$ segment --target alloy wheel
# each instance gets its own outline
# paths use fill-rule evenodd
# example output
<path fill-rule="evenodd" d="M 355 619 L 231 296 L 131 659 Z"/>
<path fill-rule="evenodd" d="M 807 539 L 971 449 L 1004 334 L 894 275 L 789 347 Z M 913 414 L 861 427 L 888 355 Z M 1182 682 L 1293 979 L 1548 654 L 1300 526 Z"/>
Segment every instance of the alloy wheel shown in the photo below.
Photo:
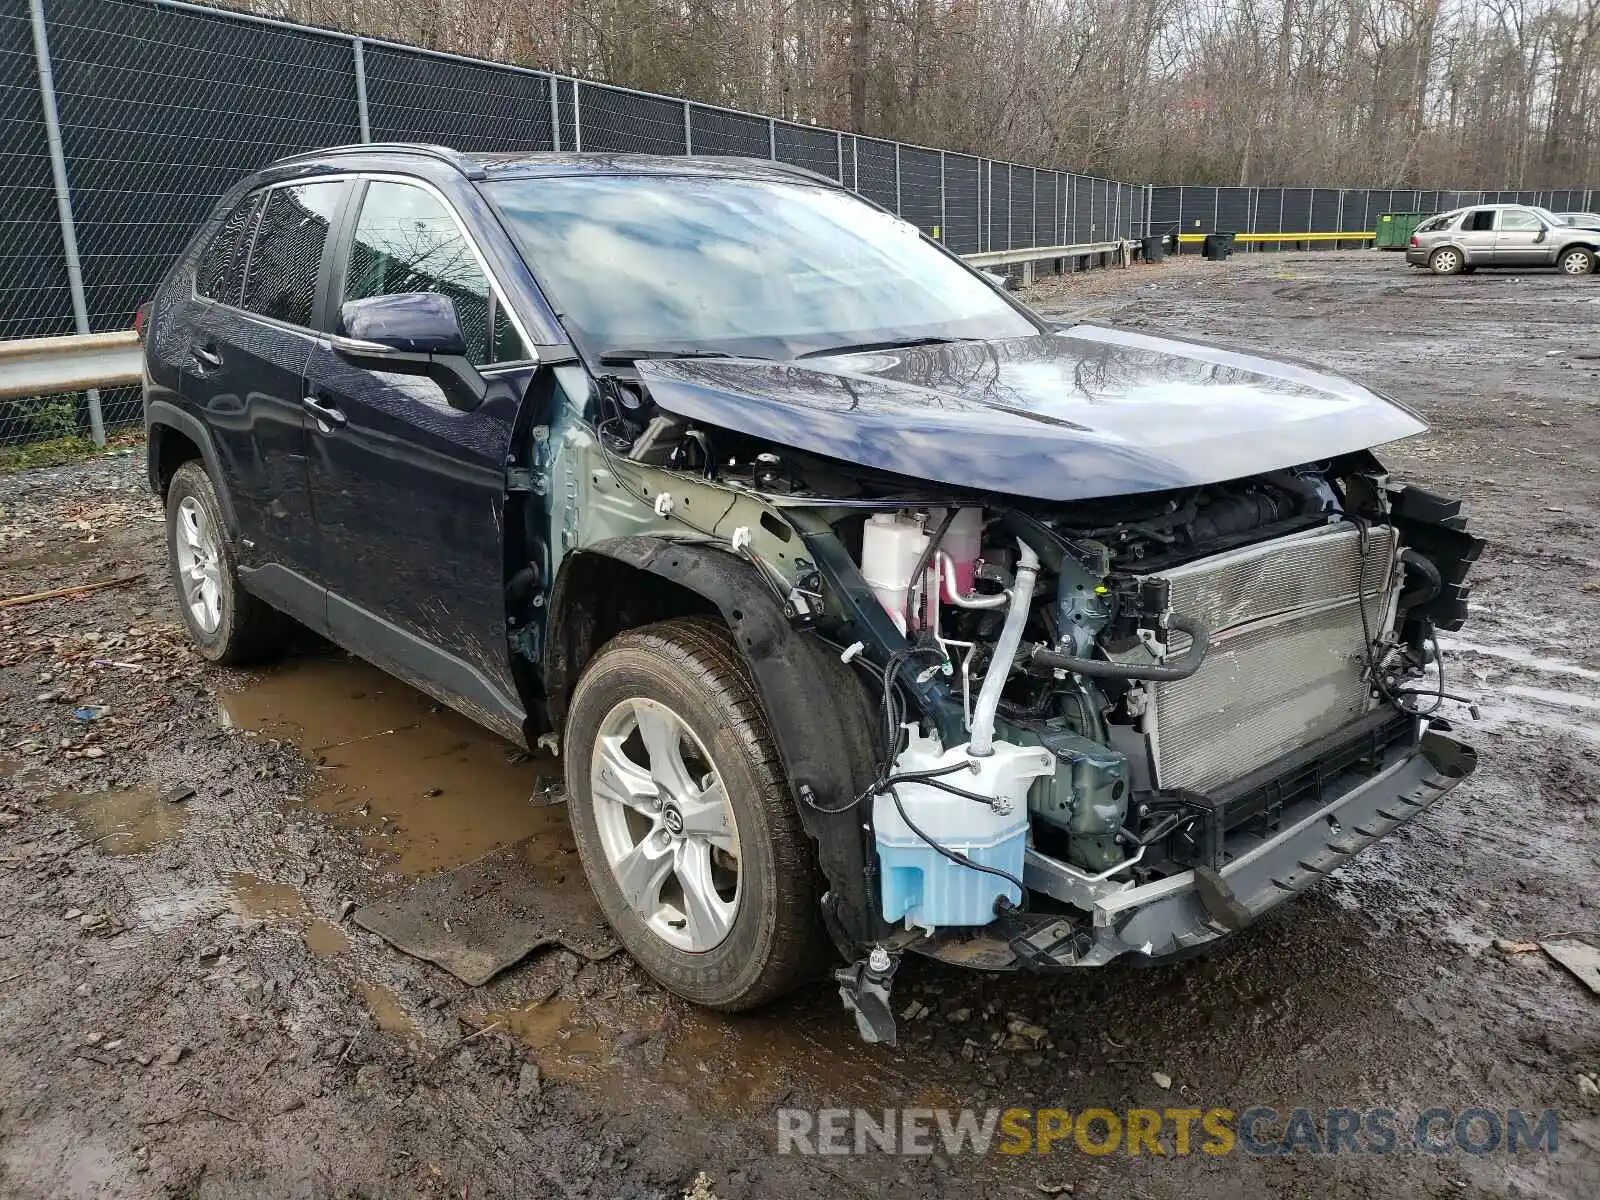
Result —
<path fill-rule="evenodd" d="M 197 626 L 206 634 L 215 633 L 221 622 L 221 580 L 220 549 L 213 526 L 195 496 L 185 496 L 179 504 L 176 515 L 176 536 L 174 540 L 182 598 Z"/>
<path fill-rule="evenodd" d="M 724 942 L 732 928 L 741 897 L 739 835 L 719 771 L 696 734 L 682 717 L 660 701 L 634 697 L 615 705 L 602 722 L 594 745 L 590 773 L 595 820 L 605 856 L 626 901 L 656 936 L 677 949 L 700 954 Z"/>

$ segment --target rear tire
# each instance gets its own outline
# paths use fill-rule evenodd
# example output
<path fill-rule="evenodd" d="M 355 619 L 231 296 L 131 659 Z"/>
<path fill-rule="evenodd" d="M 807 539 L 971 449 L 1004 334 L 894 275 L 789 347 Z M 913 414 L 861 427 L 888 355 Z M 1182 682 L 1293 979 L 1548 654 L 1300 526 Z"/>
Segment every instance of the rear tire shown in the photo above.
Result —
<path fill-rule="evenodd" d="M 675 619 L 623 633 L 606 645 L 585 670 L 574 691 L 564 739 L 569 815 L 580 857 L 596 899 L 625 948 L 663 986 L 693 1003 L 733 1012 L 769 1002 L 816 976 L 825 944 L 820 917 L 821 879 L 746 665 L 725 628 L 706 617 Z"/>
<path fill-rule="evenodd" d="M 1429 268 L 1435 275 L 1455 275 L 1461 273 L 1466 265 L 1461 251 L 1454 247 L 1446 246 L 1435 250 L 1429 257 Z"/>
<path fill-rule="evenodd" d="M 1558 266 L 1563 274 L 1572 277 L 1577 277 L 1593 273 L 1596 266 L 1596 258 L 1594 252 L 1582 247 L 1574 247 L 1560 256 Z"/>
<path fill-rule="evenodd" d="M 289 619 L 243 589 L 239 582 L 234 552 L 213 484 L 201 462 L 192 460 L 179 465 L 168 486 L 166 508 L 168 558 L 179 610 L 197 651 L 209 661 L 232 666 L 257 661 L 278 654 L 293 628 Z"/>

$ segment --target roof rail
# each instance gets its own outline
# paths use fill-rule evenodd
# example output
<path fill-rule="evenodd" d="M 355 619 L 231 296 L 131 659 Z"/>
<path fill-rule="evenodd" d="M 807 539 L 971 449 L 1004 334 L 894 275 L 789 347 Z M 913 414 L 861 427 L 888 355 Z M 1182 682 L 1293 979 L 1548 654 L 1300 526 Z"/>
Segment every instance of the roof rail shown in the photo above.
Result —
<path fill-rule="evenodd" d="M 697 154 L 691 156 L 697 159 L 725 162 L 735 164 L 747 164 L 775 170 L 785 174 L 795 175 L 837 188 L 843 188 L 842 182 L 815 170 L 781 160 L 739 155 Z"/>
<path fill-rule="evenodd" d="M 278 160 L 279 164 L 330 156 L 367 153 L 400 152 L 421 155 L 448 164 L 470 179 L 477 180 L 486 178 L 483 168 L 470 160 L 461 152 L 449 147 L 437 144 L 400 142 L 375 142 L 346 144 L 298 153 Z"/>

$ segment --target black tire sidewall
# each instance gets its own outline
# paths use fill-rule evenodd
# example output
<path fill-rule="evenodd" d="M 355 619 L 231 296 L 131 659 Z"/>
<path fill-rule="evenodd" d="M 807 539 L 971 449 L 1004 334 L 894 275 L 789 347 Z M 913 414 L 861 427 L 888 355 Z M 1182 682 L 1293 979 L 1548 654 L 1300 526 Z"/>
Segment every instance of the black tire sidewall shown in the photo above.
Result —
<path fill-rule="evenodd" d="M 749 683 L 723 676 L 721 692 L 709 688 L 650 645 L 649 628 L 618 637 L 591 663 L 576 689 L 563 740 L 570 821 L 585 871 L 602 910 L 630 954 L 665 987 L 691 1001 L 712 1007 L 738 1009 L 761 1001 L 750 997 L 766 991 L 763 980 L 781 935 L 783 881 L 774 853 L 773 805 L 792 803 L 770 768 L 763 766 L 762 747 L 751 745 L 741 733 L 740 715 L 727 693 Z M 604 851 L 595 818 L 589 778 L 594 742 L 601 723 L 617 704 L 631 698 L 648 698 L 667 705 L 688 723 L 717 768 L 732 807 L 740 848 L 740 904 L 729 936 L 711 950 L 694 954 L 671 946 L 654 933 L 623 896 Z"/>
<path fill-rule="evenodd" d="M 1452 275 L 1459 274 L 1465 266 L 1465 258 L 1462 252 L 1452 247 L 1442 247 L 1430 254 L 1428 265 L 1432 272 L 1439 275 Z M 1453 269 L 1443 270 L 1435 265 L 1440 256 L 1446 252 L 1455 256 L 1456 265 Z"/>
<path fill-rule="evenodd" d="M 198 652 L 210 661 L 220 661 L 228 656 L 235 640 L 239 616 L 238 590 L 231 544 L 212 482 L 199 463 L 189 462 L 180 466 L 171 479 L 166 497 L 166 527 L 169 575 L 173 585 L 181 618 Z M 216 630 L 206 632 L 196 622 L 187 602 L 177 552 L 179 505 L 187 496 L 195 499 L 215 532 L 219 561 L 219 621 Z"/>
<path fill-rule="evenodd" d="M 1591 252 L 1580 248 L 1564 252 L 1558 260 L 1558 265 L 1563 274 L 1577 275 L 1594 273 L 1596 265 L 1596 256 Z M 1580 255 L 1587 260 L 1587 271 L 1576 273 L 1568 272 L 1565 265 L 1568 259 Z"/>

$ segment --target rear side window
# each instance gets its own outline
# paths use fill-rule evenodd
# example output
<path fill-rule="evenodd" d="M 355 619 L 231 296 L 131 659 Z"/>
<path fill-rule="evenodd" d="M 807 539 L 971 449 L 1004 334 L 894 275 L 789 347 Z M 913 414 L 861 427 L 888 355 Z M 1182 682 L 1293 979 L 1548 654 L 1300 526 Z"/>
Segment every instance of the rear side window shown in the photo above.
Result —
<path fill-rule="evenodd" d="M 226 217 L 208 247 L 198 267 L 196 278 L 197 295 L 231 304 L 238 302 L 245 263 L 249 250 L 254 221 L 264 193 L 256 192 L 243 199 Z"/>
<path fill-rule="evenodd" d="M 1496 214 L 1495 210 L 1486 209 L 1472 212 L 1462 227 L 1469 231 L 1488 231 L 1493 229 Z"/>
<path fill-rule="evenodd" d="M 527 355 L 498 295 L 492 289 L 471 248 L 448 209 L 434 195 L 413 185 L 384 181 L 369 183 L 356 224 L 345 286 L 344 300 L 417 292 L 439 293 L 452 299 L 471 362 L 479 366 L 525 359 Z"/>
<path fill-rule="evenodd" d="M 1459 214 L 1454 213 L 1433 217 L 1423 222 L 1417 229 L 1416 233 L 1431 233 L 1446 228 L 1456 219 Z"/>
<path fill-rule="evenodd" d="M 267 195 L 250 255 L 241 306 L 249 311 L 296 325 L 311 326 L 322 255 L 345 186 L 341 181 L 274 187 Z"/>

